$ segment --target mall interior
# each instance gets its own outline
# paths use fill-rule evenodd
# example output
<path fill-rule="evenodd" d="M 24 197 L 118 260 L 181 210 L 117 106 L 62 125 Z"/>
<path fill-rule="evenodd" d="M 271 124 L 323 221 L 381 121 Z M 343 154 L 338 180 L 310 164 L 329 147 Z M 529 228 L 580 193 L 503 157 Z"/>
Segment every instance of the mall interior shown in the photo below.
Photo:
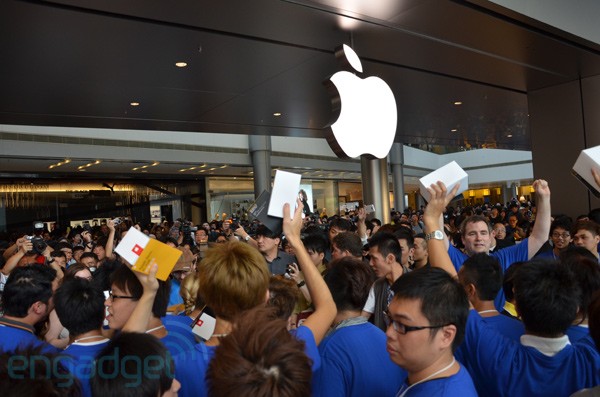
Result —
<path fill-rule="evenodd" d="M 576 5 L 558 0 L 519 1 L 515 0 L 381 0 L 364 2 L 335 0 L 183 0 L 175 3 L 156 0 L 107 2 L 66 0 L 46 1 L 0 0 L 0 231 L 28 228 L 33 220 L 69 225 L 117 216 L 129 216 L 141 223 L 184 218 L 197 223 L 213 219 L 217 215 L 244 217 L 259 193 L 270 189 L 275 170 L 299 173 L 313 210 L 331 215 L 362 203 L 377 203 L 375 217 L 386 220 L 390 209 L 418 208 L 425 203 L 419 193 L 419 178 L 454 160 L 469 174 L 469 187 L 461 201 L 462 205 L 535 200 L 531 183 L 539 177 L 550 181 L 553 212 L 575 216 L 600 206 L 600 202 L 570 172 L 580 151 L 600 144 L 600 33 L 595 16 L 600 15 L 600 2 L 581 0 Z M 398 119 L 394 143 L 387 159 L 339 158 L 328 144 L 336 117 L 336 98 L 323 84 L 342 68 L 334 53 L 341 44 L 350 45 L 359 56 L 364 70 L 358 77 L 378 76 L 390 86 L 396 101 Z M 378 140 L 377 131 L 366 130 L 354 137 L 366 150 Z"/>

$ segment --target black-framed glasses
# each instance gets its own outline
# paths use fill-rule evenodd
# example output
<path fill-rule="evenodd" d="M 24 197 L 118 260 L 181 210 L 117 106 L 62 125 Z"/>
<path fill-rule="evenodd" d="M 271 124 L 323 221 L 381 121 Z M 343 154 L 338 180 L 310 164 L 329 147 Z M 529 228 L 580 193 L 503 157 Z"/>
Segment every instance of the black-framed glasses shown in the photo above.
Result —
<path fill-rule="evenodd" d="M 397 321 L 393 320 L 389 313 L 387 311 L 385 314 L 389 324 L 393 327 L 396 332 L 403 335 L 407 334 L 409 332 L 417 331 L 427 329 L 434 329 L 441 328 L 450 324 L 439 325 L 427 326 L 409 326 Z"/>
<path fill-rule="evenodd" d="M 570 237 L 570 233 L 566 232 L 562 233 L 554 232 L 552 235 L 552 237 L 557 239 L 562 237 L 564 239 L 568 239 Z"/>
<path fill-rule="evenodd" d="M 113 294 L 112 290 L 110 291 L 109 292 L 109 296 L 113 302 L 116 299 L 137 299 L 133 296 L 117 295 Z"/>

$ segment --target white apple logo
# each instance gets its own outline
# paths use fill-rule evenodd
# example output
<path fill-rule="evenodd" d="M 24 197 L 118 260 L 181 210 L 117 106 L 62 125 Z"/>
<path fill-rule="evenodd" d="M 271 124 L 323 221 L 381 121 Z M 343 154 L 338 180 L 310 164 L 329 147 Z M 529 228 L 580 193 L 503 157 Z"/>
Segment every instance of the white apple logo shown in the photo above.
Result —
<path fill-rule="evenodd" d="M 330 126 L 334 135 L 327 138 L 328 142 L 338 157 L 357 157 L 363 154 L 371 155 L 380 158 L 386 157 L 394 141 L 397 123 L 397 109 L 395 99 L 391 89 L 382 79 L 374 76 L 362 79 L 347 71 L 339 71 L 330 78 L 333 88 L 327 80 L 326 84 L 334 96 L 332 102 L 335 111 L 339 108 L 339 118 Z M 356 53 L 348 46 L 343 44 L 343 53 L 347 61 L 354 70 L 362 73 L 362 65 Z"/>

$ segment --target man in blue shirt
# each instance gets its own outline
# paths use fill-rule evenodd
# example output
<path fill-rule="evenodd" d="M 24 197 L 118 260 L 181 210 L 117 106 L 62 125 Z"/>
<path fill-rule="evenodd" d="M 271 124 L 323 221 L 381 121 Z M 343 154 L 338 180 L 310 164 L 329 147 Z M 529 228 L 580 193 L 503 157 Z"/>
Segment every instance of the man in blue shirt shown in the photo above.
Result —
<path fill-rule="evenodd" d="M 53 292 L 57 285 L 56 271 L 48 266 L 38 265 L 29 265 L 22 267 L 18 267 L 12 271 L 5 286 L 3 294 L 3 302 L 4 316 L 0 318 L 0 351 L 13 351 L 18 348 L 35 347 L 41 346 L 43 351 L 56 352 L 55 348 L 48 344 L 39 340 L 34 333 L 34 326 L 41 321 L 45 320 L 54 306 L 52 298 Z"/>
<path fill-rule="evenodd" d="M 571 271 L 561 263 L 533 260 L 519 266 L 514 276 L 515 306 L 524 324 L 526 332 L 520 339 L 520 343 L 500 336 L 498 331 L 484 322 L 477 312 L 471 311 L 467 324 L 463 346 L 465 359 L 469 364 L 471 374 L 485 389 L 479 391 L 484 396 L 539 396 L 546 395 L 567 396 L 578 390 L 600 384 L 600 355 L 595 349 L 585 344 L 571 345 L 565 333 L 577 315 L 580 289 Z M 448 193 L 443 183 L 439 182 L 429 188 L 431 198 L 425 212 L 425 223 L 428 228 L 435 229 L 440 215 L 457 190 Z M 441 239 L 431 238 L 428 242 L 431 265 L 446 270 L 451 276 L 456 276 L 456 271 Z M 540 181 L 541 189 L 547 188 L 546 181 Z"/>
<path fill-rule="evenodd" d="M 390 325 L 387 330 L 387 350 L 392 361 L 407 371 L 407 378 L 398 391 L 396 396 L 407 397 L 448 397 L 453 396 L 476 397 L 477 393 L 467 370 L 452 355 L 463 339 L 468 312 L 468 299 L 461 285 L 443 270 L 435 268 L 424 268 L 404 275 L 393 285 L 394 297 L 388 308 L 388 316 Z"/>

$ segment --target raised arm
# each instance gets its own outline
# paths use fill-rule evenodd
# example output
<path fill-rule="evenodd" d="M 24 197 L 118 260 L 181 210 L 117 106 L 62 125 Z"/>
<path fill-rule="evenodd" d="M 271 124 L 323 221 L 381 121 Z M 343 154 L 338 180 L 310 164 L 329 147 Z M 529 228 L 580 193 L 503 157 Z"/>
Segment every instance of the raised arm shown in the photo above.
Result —
<path fill-rule="evenodd" d="M 438 181 L 437 184 L 432 184 L 428 189 L 431 196 L 430 200 L 425 210 L 423 218 L 426 230 L 429 233 L 440 228 L 440 219 L 447 205 L 456 194 L 459 186 L 457 184 L 451 192 L 447 192 L 446 187 L 443 182 Z M 445 270 L 455 278 L 457 275 L 455 268 L 448 254 L 448 249 L 446 245 L 447 237 L 443 240 L 429 239 L 427 242 L 428 247 L 429 259 L 431 266 L 441 268 Z"/>
<path fill-rule="evenodd" d="M 5 264 L 0 271 L 6 276 L 8 276 L 12 270 L 16 267 L 18 263 L 28 251 L 32 250 L 33 248 L 31 241 L 25 238 L 17 240 L 20 241 L 18 251 L 14 254 L 8 258 Z"/>
<path fill-rule="evenodd" d="M 152 308 L 159 285 L 156 276 L 158 267 L 155 263 L 151 269 L 149 274 L 146 274 L 134 271 L 134 273 L 142 285 L 143 287 L 143 293 L 132 313 L 124 326 L 123 326 L 122 331 L 127 332 L 132 332 L 145 333 L 152 314 Z"/>
<path fill-rule="evenodd" d="M 110 260 L 116 259 L 113 252 L 115 236 L 115 228 L 114 221 L 110 219 L 107 223 L 107 226 L 109 230 L 109 234 L 105 248 L 105 254 L 107 259 Z"/>
<path fill-rule="evenodd" d="M 537 213 L 533 229 L 528 241 L 528 259 L 531 259 L 535 255 L 548 239 L 550 230 L 551 220 L 550 191 L 548 184 L 545 180 L 539 180 L 534 181 L 533 186 L 536 196 Z"/>
<path fill-rule="evenodd" d="M 594 169 L 591 170 L 591 171 L 595 181 L 598 188 L 600 188 L 600 172 L 598 170 Z"/>
<path fill-rule="evenodd" d="M 357 234 L 360 238 L 363 245 L 367 243 L 368 241 L 366 222 L 366 215 L 367 217 L 366 211 L 364 207 L 360 207 L 357 212 L 357 220 L 356 224 L 357 228 Z"/>
<path fill-rule="evenodd" d="M 290 219 L 290 204 L 284 204 L 283 231 L 287 239 L 293 248 L 300 268 L 304 274 L 304 278 L 315 308 L 314 313 L 304 321 L 303 325 L 309 328 L 312 332 L 317 344 L 319 344 L 329 329 L 337 313 L 336 307 L 331 294 L 324 280 L 316 267 L 312 262 L 308 253 L 301 240 L 300 234 L 302 226 L 302 212 L 303 208 L 300 200 L 298 200 L 293 219 Z"/>

